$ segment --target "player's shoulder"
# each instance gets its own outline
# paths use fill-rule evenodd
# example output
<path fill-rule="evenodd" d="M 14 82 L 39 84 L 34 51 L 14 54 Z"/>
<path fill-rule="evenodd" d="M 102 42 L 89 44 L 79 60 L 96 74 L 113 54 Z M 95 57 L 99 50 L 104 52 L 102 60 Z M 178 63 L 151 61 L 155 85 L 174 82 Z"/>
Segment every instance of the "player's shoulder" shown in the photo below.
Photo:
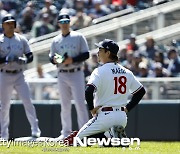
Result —
<path fill-rule="evenodd" d="M 118 65 L 121 69 L 125 70 L 126 73 L 128 73 L 132 74 L 132 71 L 130 70 L 118 63 Z"/>
<path fill-rule="evenodd" d="M 76 36 L 79 37 L 77 36 L 82 37 L 83 36 L 82 33 L 75 31 L 71 31 L 70 34 L 72 36 Z"/>
<path fill-rule="evenodd" d="M 70 34 L 75 35 L 82 35 L 80 32 L 76 31 L 70 31 Z"/>
<path fill-rule="evenodd" d="M 92 73 L 97 73 L 99 71 L 99 67 L 98 67 L 94 69 Z"/>
<path fill-rule="evenodd" d="M 127 75 L 132 76 L 133 76 L 133 72 L 127 68 L 119 64 L 117 65 L 119 65 L 121 69 L 125 71 Z"/>
<path fill-rule="evenodd" d="M 54 42 L 60 41 L 58 40 L 62 37 L 62 33 L 59 34 L 52 39 L 53 43 Z"/>
<path fill-rule="evenodd" d="M 105 65 L 99 65 L 98 67 L 94 69 L 94 74 L 101 74 L 101 75 L 106 73 L 107 69 L 107 66 Z"/>
<path fill-rule="evenodd" d="M 22 40 L 28 41 L 27 40 L 27 38 L 21 34 L 17 33 L 14 33 L 15 37 L 20 38 Z"/>
<path fill-rule="evenodd" d="M 101 70 L 100 72 L 100 67 L 95 68 L 92 72 L 91 75 L 99 76 L 101 73 L 100 74 Z"/>

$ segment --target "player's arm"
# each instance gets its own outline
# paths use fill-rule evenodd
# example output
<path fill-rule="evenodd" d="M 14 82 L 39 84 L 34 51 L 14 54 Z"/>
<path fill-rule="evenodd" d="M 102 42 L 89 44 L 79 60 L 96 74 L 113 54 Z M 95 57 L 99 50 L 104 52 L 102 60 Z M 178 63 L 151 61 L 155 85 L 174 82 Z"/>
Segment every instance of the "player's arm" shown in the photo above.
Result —
<path fill-rule="evenodd" d="M 52 57 L 49 57 L 49 61 L 53 64 L 57 64 L 54 62 L 54 56 L 50 56 Z"/>
<path fill-rule="evenodd" d="M 95 88 L 93 85 L 86 85 L 85 93 L 85 97 L 88 107 L 89 110 L 92 110 L 94 108 L 93 101 L 94 98 L 93 95 Z"/>
<path fill-rule="evenodd" d="M 54 56 L 50 56 L 49 59 L 52 64 L 57 64 L 54 60 Z"/>
<path fill-rule="evenodd" d="M 33 54 L 34 53 L 30 52 L 26 54 L 25 55 L 27 59 L 26 63 L 31 63 L 33 60 Z"/>
<path fill-rule="evenodd" d="M 63 64 L 66 65 L 71 64 L 75 62 L 80 62 L 84 61 L 89 58 L 89 52 L 84 52 L 86 53 L 82 53 L 75 57 L 70 57 L 66 56 L 68 57 L 64 60 Z"/>
<path fill-rule="evenodd" d="M 88 46 L 88 44 L 86 39 L 82 34 L 80 38 L 81 46 L 80 44 L 81 48 L 80 46 L 81 50 L 80 48 L 81 53 L 75 57 L 72 57 L 72 62 L 80 62 L 84 61 L 89 58 L 89 54 L 88 49 L 89 51 Z"/>
<path fill-rule="evenodd" d="M 136 106 L 140 101 L 145 94 L 146 92 L 144 88 L 145 87 L 141 87 L 139 90 L 134 93 L 130 101 L 126 106 L 124 109 L 127 113 L 128 112 Z"/>
<path fill-rule="evenodd" d="M 55 43 L 54 41 L 53 41 L 50 48 L 49 59 L 50 62 L 55 65 L 57 64 L 57 61 L 55 59 L 55 53 L 58 53 L 58 50 L 56 50 Z"/>
<path fill-rule="evenodd" d="M 85 92 L 85 96 L 88 106 L 89 109 L 92 115 L 92 116 L 96 116 L 97 110 L 102 106 L 98 106 L 94 108 L 93 101 L 94 97 L 93 99 L 93 94 L 95 90 L 95 87 L 92 85 L 87 85 L 86 88 Z"/>
<path fill-rule="evenodd" d="M 25 56 L 26 57 L 18 57 L 14 60 L 19 64 L 20 64 L 20 65 L 29 63 L 33 61 L 33 56 L 32 52 L 28 52 L 30 53 L 26 53 Z"/>
<path fill-rule="evenodd" d="M 0 58 L 0 64 L 7 62 L 6 57 L 2 58 Z"/>
<path fill-rule="evenodd" d="M 84 61 L 89 58 L 89 52 L 85 52 L 83 53 L 82 53 L 77 56 L 72 58 L 73 62 L 80 62 Z"/>

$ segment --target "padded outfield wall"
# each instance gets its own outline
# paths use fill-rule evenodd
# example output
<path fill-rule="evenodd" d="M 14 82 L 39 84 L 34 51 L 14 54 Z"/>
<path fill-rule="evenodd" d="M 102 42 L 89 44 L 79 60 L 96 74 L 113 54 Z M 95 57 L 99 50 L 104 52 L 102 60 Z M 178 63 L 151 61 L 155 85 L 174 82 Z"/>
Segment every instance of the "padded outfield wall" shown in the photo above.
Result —
<path fill-rule="evenodd" d="M 143 101 L 135 108 L 128 114 L 128 124 L 126 130 L 128 137 L 137 137 L 142 140 L 171 141 L 180 141 L 180 100 L 175 100 L 169 101 L 161 100 L 153 101 Z M 39 121 L 39 125 L 42 132 L 42 136 L 47 137 L 58 137 L 60 134 L 61 127 L 60 112 L 60 108 L 61 110 L 60 104 L 56 103 L 48 104 L 39 102 L 34 104 L 36 109 Z M 30 126 L 26 117 L 24 109 L 22 103 L 13 103 L 11 107 L 10 118 L 10 138 L 14 138 L 27 136 L 31 136 Z M 73 103 L 72 108 L 73 130 L 78 130 L 77 121 L 77 117 L 75 107 Z"/>

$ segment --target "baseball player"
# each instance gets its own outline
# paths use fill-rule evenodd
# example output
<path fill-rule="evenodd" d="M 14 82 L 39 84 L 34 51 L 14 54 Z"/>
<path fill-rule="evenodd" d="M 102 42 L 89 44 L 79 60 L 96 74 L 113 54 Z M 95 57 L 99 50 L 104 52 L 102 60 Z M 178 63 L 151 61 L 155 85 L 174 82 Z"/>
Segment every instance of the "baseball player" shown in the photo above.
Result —
<path fill-rule="evenodd" d="M 118 59 L 117 55 L 119 48 L 117 44 L 112 40 L 106 39 L 95 45 L 99 47 L 98 56 L 99 60 L 103 65 L 97 68 L 93 71 L 87 84 L 85 92 L 86 100 L 88 104 L 88 107 L 93 117 L 93 118 L 88 121 L 79 131 L 76 137 L 82 139 L 85 137 L 90 137 L 97 134 L 99 135 L 95 137 L 101 138 L 106 137 L 103 133 L 109 130 L 109 129 L 114 128 L 113 130 L 116 137 L 120 137 L 120 128 L 125 128 L 127 123 L 127 117 L 126 113 L 128 112 L 137 105 L 144 95 L 145 91 L 142 84 L 138 81 L 131 71 L 125 68 L 118 63 Z M 129 103 L 127 103 L 130 92 L 133 95 Z"/>
<path fill-rule="evenodd" d="M 0 35 L 0 79 L 1 85 L 0 83 L 1 101 L 1 138 L 5 139 L 9 139 L 9 133 L 8 131 L 9 121 L 10 101 L 13 89 L 14 87 L 17 92 L 22 100 L 25 110 L 28 119 L 31 126 L 32 136 L 35 137 L 39 137 L 41 133 L 41 132 L 38 126 L 38 120 L 37 118 L 35 109 L 32 103 L 31 104 L 30 94 L 27 83 L 25 82 L 23 72 L 23 67 L 24 65 L 33 61 L 33 55 L 28 44 L 28 42 L 24 37 L 19 34 L 14 32 L 14 30 L 16 26 L 16 21 L 14 17 L 9 14 L 3 18 L 2 21 L 2 25 L 4 33 L 4 34 Z"/>
<path fill-rule="evenodd" d="M 72 130 L 71 107 L 71 100 L 74 99 L 78 118 L 78 125 L 80 129 L 87 121 L 89 119 L 87 109 L 85 103 L 85 84 L 84 73 L 82 69 L 83 61 L 89 58 L 89 51 L 86 39 L 83 35 L 77 32 L 70 30 L 70 16 L 65 13 L 61 13 L 58 17 L 58 24 L 61 30 L 61 34 L 60 34 L 54 38 L 51 47 L 49 56 L 50 60 L 53 64 L 57 65 L 58 71 L 58 86 L 60 95 L 61 103 L 61 119 L 62 127 L 61 134 L 58 139 L 61 140 L 70 134 Z"/>

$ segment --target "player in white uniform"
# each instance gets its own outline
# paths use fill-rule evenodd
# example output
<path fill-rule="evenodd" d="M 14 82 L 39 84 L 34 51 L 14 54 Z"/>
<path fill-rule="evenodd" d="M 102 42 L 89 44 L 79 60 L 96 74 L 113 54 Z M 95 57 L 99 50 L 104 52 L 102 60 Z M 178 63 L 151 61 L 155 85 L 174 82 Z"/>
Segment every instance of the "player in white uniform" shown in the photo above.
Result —
<path fill-rule="evenodd" d="M 135 105 L 137 105 L 144 95 L 145 91 L 142 84 L 138 81 L 131 71 L 125 68 L 118 63 L 118 59 L 117 55 L 119 48 L 117 44 L 113 40 L 105 39 L 105 40 L 96 45 L 100 48 L 98 53 L 99 61 L 104 64 L 93 71 L 87 84 L 85 93 L 88 106 L 93 118 L 88 121 L 79 131 L 76 137 L 82 139 L 85 137 L 90 137 L 97 134 L 98 137 L 101 138 L 105 137 L 103 133 L 107 131 L 111 128 L 119 126 L 119 127 L 125 128 L 127 123 L 127 117 L 126 113 L 130 111 Z M 130 93 L 133 95 L 129 103 L 128 102 L 128 97 Z M 120 132 L 116 132 L 117 135 Z M 117 129 L 113 131 L 118 131 Z"/>
<path fill-rule="evenodd" d="M 57 65 L 58 71 L 58 86 L 60 95 L 61 103 L 61 118 L 62 128 L 60 137 L 58 138 L 59 140 L 63 139 L 70 134 L 72 130 L 71 107 L 71 99 L 75 100 L 75 105 L 77 113 L 78 119 L 78 125 L 80 129 L 87 121 L 89 119 L 87 109 L 85 103 L 85 84 L 84 73 L 82 69 L 83 63 L 85 60 L 89 58 L 89 51 L 87 42 L 84 36 L 81 34 L 77 32 L 70 30 L 70 19 L 69 15 L 65 13 L 61 13 L 58 18 L 58 24 L 60 28 L 62 33 L 55 37 L 53 40 L 51 47 L 49 57 L 50 55 L 50 60 L 53 64 Z M 56 56 L 57 54 L 63 58 L 59 61 L 57 57 Z"/>
<path fill-rule="evenodd" d="M 37 118 L 35 109 L 32 103 L 31 104 L 30 94 L 27 83 L 25 82 L 23 72 L 23 67 L 24 65 L 33 61 L 33 55 L 28 44 L 28 41 L 22 36 L 20 34 L 14 33 L 14 30 L 16 26 L 16 22 L 14 17 L 9 14 L 3 18 L 2 21 L 2 25 L 4 33 L 4 34 L 0 35 L 0 79 L 1 85 L 0 83 L 1 101 L 1 138 L 5 139 L 9 139 L 9 132 L 8 130 L 9 122 L 10 100 L 12 95 L 13 87 L 16 90 L 22 100 L 25 110 L 28 119 L 31 126 L 31 130 L 32 134 L 30 134 L 34 137 L 39 137 L 41 132 L 38 126 L 38 120 Z"/>

